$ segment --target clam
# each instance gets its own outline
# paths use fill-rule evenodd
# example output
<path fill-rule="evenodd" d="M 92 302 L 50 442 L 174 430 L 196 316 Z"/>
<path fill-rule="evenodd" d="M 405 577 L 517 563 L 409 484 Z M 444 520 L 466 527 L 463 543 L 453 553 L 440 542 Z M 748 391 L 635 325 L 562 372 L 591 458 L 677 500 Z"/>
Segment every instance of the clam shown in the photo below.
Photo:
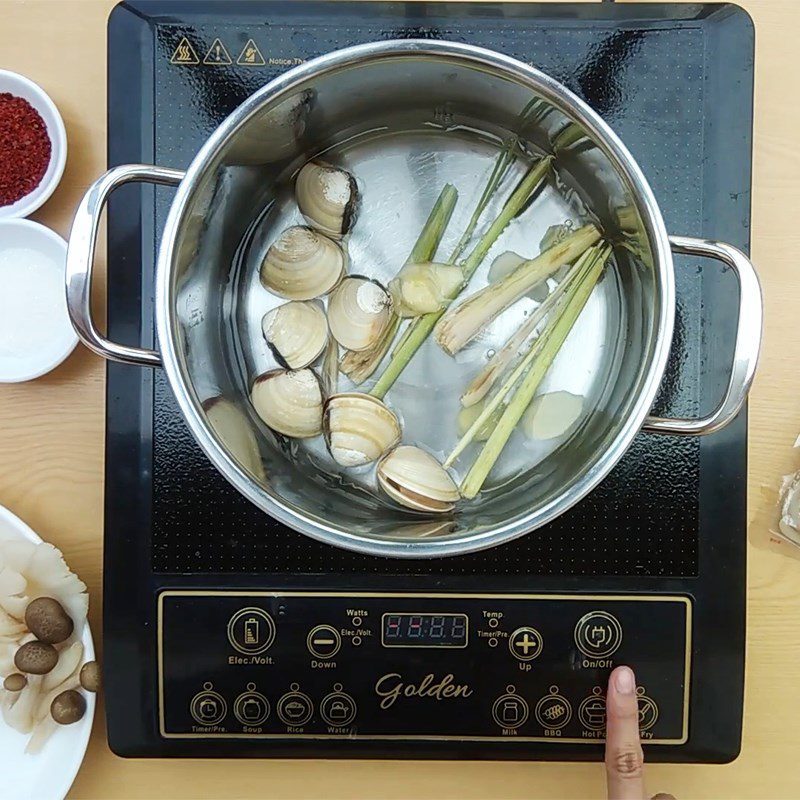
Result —
<path fill-rule="evenodd" d="M 329 398 L 325 406 L 324 425 L 326 438 L 331 455 L 338 464 L 347 467 L 360 466 L 376 460 L 384 453 L 399 442 L 401 435 L 400 423 L 395 414 L 380 400 L 367 394 L 357 393 L 340 393 Z"/>
<path fill-rule="evenodd" d="M 290 301 L 266 313 L 262 321 L 262 329 L 265 340 L 277 359 L 282 365 L 291 369 L 300 369 L 309 365 L 319 357 L 325 348 L 328 340 L 328 328 L 326 316 L 320 303 L 315 301 Z"/>
<path fill-rule="evenodd" d="M 326 294 L 337 285 L 345 270 L 347 260 L 343 250 L 338 244 L 315 230 L 302 226 L 294 226 L 285 230 L 271 246 L 267 252 L 260 270 L 261 282 L 266 288 L 283 297 L 294 300 L 309 300 Z"/>
<path fill-rule="evenodd" d="M 351 276 L 344 279 L 332 293 L 329 299 L 328 310 L 328 322 L 331 333 L 338 343 L 348 350 L 355 351 L 365 350 L 379 341 L 392 316 L 391 298 L 387 292 L 379 283 L 364 277 Z"/>
<path fill-rule="evenodd" d="M 395 501 L 413 510 L 432 512 L 446 512 L 452 510 L 459 497 L 459 491 L 451 476 L 433 456 L 418 447 L 406 445 L 402 445 L 391 451 L 378 463 L 377 470 L 378 483 L 385 493 Z"/>
<path fill-rule="evenodd" d="M 310 161 L 299 171 L 295 186 L 296 198 L 301 212 L 313 227 L 334 238 L 339 238 L 349 232 L 354 222 L 358 204 L 358 189 L 354 177 L 346 171 L 319 161 Z"/>
<path fill-rule="evenodd" d="M 265 424 L 279 433 L 292 438 L 308 438 L 318 435 L 322 430 L 323 395 L 320 383 L 314 372 L 310 369 L 290 370 L 277 369 L 264 373 L 255 379 L 251 392 L 251 400 L 256 411 Z"/>

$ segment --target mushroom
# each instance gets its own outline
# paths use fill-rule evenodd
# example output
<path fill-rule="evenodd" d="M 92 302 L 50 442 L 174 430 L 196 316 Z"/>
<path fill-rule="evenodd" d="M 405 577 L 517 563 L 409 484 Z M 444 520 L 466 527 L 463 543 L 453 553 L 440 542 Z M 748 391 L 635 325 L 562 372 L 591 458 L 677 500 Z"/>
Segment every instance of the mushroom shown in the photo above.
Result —
<path fill-rule="evenodd" d="M 299 171 L 295 186 L 296 198 L 301 212 L 312 226 L 334 238 L 340 238 L 350 231 L 355 220 L 359 198 L 357 185 L 353 176 L 346 171 L 319 161 L 310 161 Z"/>
<path fill-rule="evenodd" d="M 322 234 L 307 227 L 294 226 L 285 230 L 268 249 L 260 270 L 261 282 L 266 288 L 283 297 L 293 300 L 309 300 L 326 294 L 337 285 L 346 268 L 347 258 L 339 245 Z"/>
<path fill-rule="evenodd" d="M 407 445 L 401 445 L 390 452 L 378 463 L 377 472 L 378 483 L 385 493 L 398 503 L 414 510 L 440 513 L 452 510 L 459 497 L 458 487 L 443 466 L 431 455 L 418 447 Z"/>
<path fill-rule="evenodd" d="M 81 667 L 80 674 L 80 683 L 83 688 L 87 690 L 95 693 L 99 691 L 101 684 L 101 673 L 99 665 L 96 661 L 91 661 L 86 663 Z"/>
<path fill-rule="evenodd" d="M 49 644 L 57 644 L 65 641 L 72 635 L 74 628 L 73 622 L 62 606 L 56 599 L 49 597 L 39 597 L 29 603 L 25 612 L 25 622 L 28 628 L 36 637 L 39 641 Z"/>
<path fill-rule="evenodd" d="M 52 702 L 50 709 L 51 715 L 54 721 L 62 725 L 67 725 L 72 724 L 82 719 L 86 711 L 86 701 L 82 694 L 74 690 L 67 690 L 57 695 Z"/>
<path fill-rule="evenodd" d="M 22 645 L 15 653 L 14 660 L 15 667 L 21 672 L 36 675 L 43 675 L 50 672 L 56 665 L 58 661 L 58 653 L 52 645 L 38 640 L 34 640 Z"/>
<path fill-rule="evenodd" d="M 386 290 L 377 282 L 364 277 L 346 277 L 330 296 L 328 308 L 328 322 L 331 334 L 342 347 L 352 351 L 365 350 L 379 341 L 392 316 L 391 299 Z"/>
<path fill-rule="evenodd" d="M 20 692 L 27 684 L 27 678 L 23 675 L 19 673 L 14 673 L 6 677 L 3 683 L 5 689 L 10 692 Z"/>
<path fill-rule="evenodd" d="M 265 340 L 281 365 L 290 369 L 300 369 L 309 365 L 319 357 L 325 348 L 328 338 L 328 326 L 324 311 L 320 303 L 315 301 L 291 301 L 269 311 L 262 319 L 262 329 Z"/>
<path fill-rule="evenodd" d="M 309 369 L 292 371 L 277 369 L 263 374 L 255 379 L 250 395 L 254 408 L 264 423 L 277 432 L 291 438 L 308 438 L 318 435 L 322 430 L 323 395 L 319 380 L 313 371 Z"/>
<path fill-rule="evenodd" d="M 360 466 L 376 460 L 385 452 L 399 442 L 401 435 L 400 423 L 396 416 L 381 400 L 366 394 L 352 392 L 333 395 L 325 404 L 324 424 L 325 434 L 330 453 L 337 463 L 346 467 Z"/>

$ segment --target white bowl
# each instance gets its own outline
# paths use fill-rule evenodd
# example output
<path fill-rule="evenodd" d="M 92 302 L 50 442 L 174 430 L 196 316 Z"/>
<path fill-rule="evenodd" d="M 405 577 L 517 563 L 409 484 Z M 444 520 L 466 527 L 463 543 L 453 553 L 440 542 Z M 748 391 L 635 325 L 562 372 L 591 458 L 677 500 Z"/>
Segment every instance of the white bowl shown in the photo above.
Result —
<path fill-rule="evenodd" d="M 57 108 L 49 96 L 34 82 L 16 73 L 0 69 L 0 93 L 10 93 L 29 102 L 44 119 L 51 142 L 51 158 L 47 169 L 40 183 L 34 190 L 11 205 L 0 206 L 0 219 L 26 217 L 39 208 L 52 194 L 59 183 L 64 171 L 67 154 L 67 139 L 63 120 Z"/>
<path fill-rule="evenodd" d="M 47 272 L 48 287 L 55 294 L 58 289 L 63 293 L 64 303 L 55 314 L 48 315 L 48 334 L 21 351 L 19 346 L 0 339 L 0 383 L 14 383 L 30 380 L 48 372 L 63 362 L 76 346 L 78 338 L 67 314 L 65 280 L 67 245 L 63 239 L 50 229 L 33 221 L 21 219 L 0 220 L 0 272 L 7 268 L 2 265 L 4 254 L 13 249 L 20 248 L 35 250 L 45 255 L 53 262 L 52 279 Z M 26 292 L 16 292 L 7 285 L 2 288 L 4 294 L 0 299 L 0 309 L 5 301 L 13 304 L 16 295 L 21 303 L 30 302 L 30 295 Z M 4 328 L 0 319 L 0 331 Z"/>

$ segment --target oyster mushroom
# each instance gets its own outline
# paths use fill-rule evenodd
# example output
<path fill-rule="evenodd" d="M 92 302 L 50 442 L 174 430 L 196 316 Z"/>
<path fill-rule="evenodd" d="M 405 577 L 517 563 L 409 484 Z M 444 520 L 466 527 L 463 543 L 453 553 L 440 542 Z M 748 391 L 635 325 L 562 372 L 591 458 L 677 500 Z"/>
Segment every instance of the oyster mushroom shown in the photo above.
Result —
<path fill-rule="evenodd" d="M 402 445 L 391 451 L 378 463 L 377 472 L 378 483 L 385 493 L 398 503 L 414 510 L 440 513 L 452 510 L 459 497 L 459 491 L 451 476 L 433 456 L 418 447 L 406 445 Z"/>
<path fill-rule="evenodd" d="M 329 398 L 325 406 L 324 422 L 325 434 L 330 453 L 337 463 L 346 467 L 360 466 L 374 461 L 400 441 L 401 429 L 398 417 L 380 400 L 364 393 L 340 393 Z"/>
<path fill-rule="evenodd" d="M 354 177 L 346 171 L 319 161 L 310 161 L 299 171 L 295 186 L 296 198 L 301 212 L 313 227 L 334 238 L 340 238 L 352 228 L 358 207 L 358 189 Z"/>
<path fill-rule="evenodd" d="M 343 250 L 338 244 L 320 233 L 304 226 L 293 226 L 285 230 L 268 249 L 260 270 L 261 282 L 266 288 L 283 297 L 293 300 L 309 300 L 326 294 L 337 285 L 345 270 L 347 260 Z"/>
<path fill-rule="evenodd" d="M 309 369 L 291 371 L 276 368 L 255 378 L 251 392 L 251 400 L 256 411 L 265 424 L 279 433 L 291 438 L 308 438 L 318 435 L 322 430 L 323 395 L 319 380 L 313 371 Z"/>
<path fill-rule="evenodd" d="M 345 278 L 330 296 L 328 307 L 328 323 L 331 334 L 339 344 L 348 350 L 355 351 L 365 350 L 379 341 L 392 316 L 391 298 L 385 289 L 378 283 L 368 278 L 353 276 Z"/>
<path fill-rule="evenodd" d="M 267 312 L 262 321 L 262 329 L 265 340 L 279 362 L 288 369 L 300 369 L 307 366 L 316 360 L 325 349 L 328 338 L 328 326 L 324 311 L 320 303 L 312 301 L 291 301 Z"/>

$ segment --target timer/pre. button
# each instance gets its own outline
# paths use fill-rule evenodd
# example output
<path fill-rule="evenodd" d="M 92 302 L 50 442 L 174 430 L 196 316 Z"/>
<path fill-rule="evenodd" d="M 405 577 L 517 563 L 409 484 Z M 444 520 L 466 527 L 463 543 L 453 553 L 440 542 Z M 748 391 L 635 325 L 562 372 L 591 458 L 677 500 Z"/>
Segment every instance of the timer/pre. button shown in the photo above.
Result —
<path fill-rule="evenodd" d="M 237 651 L 246 655 L 257 655 L 266 651 L 273 643 L 275 636 L 275 625 L 271 616 L 261 608 L 255 607 L 247 607 L 241 609 L 234 614 L 229 621 L 227 631 L 229 642 Z"/>
<path fill-rule="evenodd" d="M 534 628 L 525 626 L 517 629 L 513 632 L 509 638 L 509 649 L 513 656 L 522 661 L 529 661 L 535 659 L 541 654 L 543 647 L 543 640 L 541 634 Z"/>
<path fill-rule="evenodd" d="M 574 632 L 575 643 L 579 650 L 586 656 L 590 658 L 605 658 L 614 654 L 622 643 L 622 627 L 618 620 L 610 613 L 603 611 L 593 611 L 586 614 L 577 622 Z"/>
<path fill-rule="evenodd" d="M 341 637 L 338 631 L 329 625 L 318 625 L 311 630 L 307 637 L 307 647 L 310 653 L 316 657 L 322 659 L 327 659 L 331 658 L 337 654 L 341 646 Z"/>

